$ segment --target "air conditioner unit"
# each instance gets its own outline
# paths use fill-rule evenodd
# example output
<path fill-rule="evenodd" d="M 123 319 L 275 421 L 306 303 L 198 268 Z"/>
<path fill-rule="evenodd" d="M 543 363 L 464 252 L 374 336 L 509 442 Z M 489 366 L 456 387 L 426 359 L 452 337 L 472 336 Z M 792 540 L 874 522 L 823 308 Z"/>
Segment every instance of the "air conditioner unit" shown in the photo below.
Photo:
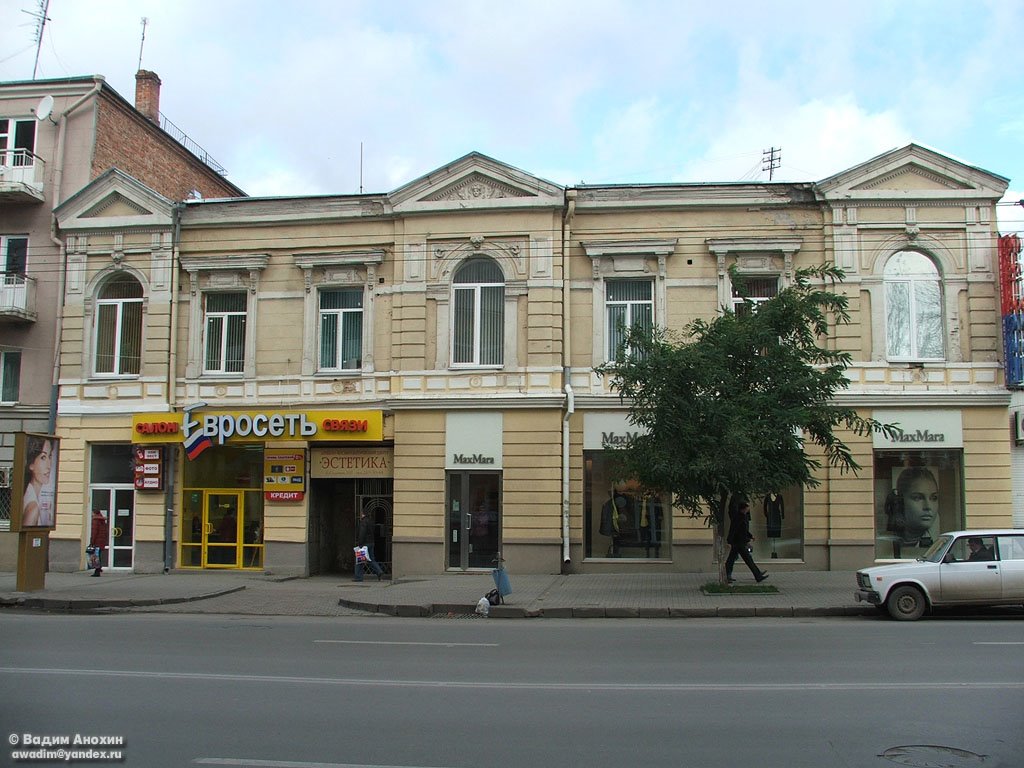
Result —
<path fill-rule="evenodd" d="M 13 467 L 7 466 L 0 466 L 0 488 L 10 488 L 13 477 Z"/>
<path fill-rule="evenodd" d="M 1024 409 L 1014 412 L 1012 416 L 1014 440 L 1016 445 L 1020 445 L 1024 444 Z"/>

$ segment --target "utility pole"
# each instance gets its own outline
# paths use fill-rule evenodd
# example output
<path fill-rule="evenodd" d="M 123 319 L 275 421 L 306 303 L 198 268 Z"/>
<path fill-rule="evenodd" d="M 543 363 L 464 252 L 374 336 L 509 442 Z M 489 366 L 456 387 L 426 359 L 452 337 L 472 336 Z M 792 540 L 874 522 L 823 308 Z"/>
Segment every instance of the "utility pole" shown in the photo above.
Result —
<path fill-rule="evenodd" d="M 775 148 L 773 147 L 768 150 L 764 150 L 762 154 L 762 170 L 769 172 L 769 180 L 771 181 L 773 177 L 773 171 L 781 166 L 781 148 Z"/>
<path fill-rule="evenodd" d="M 32 79 L 36 80 L 41 49 L 44 33 L 45 24 L 48 20 L 48 10 L 49 0 L 38 0 L 39 11 L 34 14 L 29 14 L 37 21 L 36 38 L 36 53 Z"/>

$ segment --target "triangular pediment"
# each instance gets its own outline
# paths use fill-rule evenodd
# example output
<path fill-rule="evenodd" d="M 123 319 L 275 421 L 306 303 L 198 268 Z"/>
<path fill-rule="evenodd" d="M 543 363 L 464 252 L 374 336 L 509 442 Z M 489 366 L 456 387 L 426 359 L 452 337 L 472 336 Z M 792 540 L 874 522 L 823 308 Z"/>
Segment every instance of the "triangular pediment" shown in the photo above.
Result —
<path fill-rule="evenodd" d="M 54 212 L 61 230 L 69 232 L 86 232 L 90 230 L 104 230 L 155 227 L 165 228 L 172 224 L 174 203 L 118 169 L 110 169 L 58 206 Z"/>
<path fill-rule="evenodd" d="M 81 218 L 103 218 L 144 215 L 144 216 L 152 214 L 152 212 L 136 202 L 115 191 L 102 200 L 96 205 L 82 214 Z"/>
<path fill-rule="evenodd" d="M 448 165 L 431 172 L 393 191 L 389 197 L 396 211 L 525 207 L 562 206 L 564 191 L 562 187 L 481 154 L 473 152 Z"/>
<path fill-rule="evenodd" d="M 1008 183 L 1007 179 L 916 144 L 890 151 L 820 182 L 817 186 L 827 199 L 870 200 L 904 200 L 910 198 L 933 199 L 945 198 L 964 199 L 969 198 L 988 199 L 1001 197 Z"/>

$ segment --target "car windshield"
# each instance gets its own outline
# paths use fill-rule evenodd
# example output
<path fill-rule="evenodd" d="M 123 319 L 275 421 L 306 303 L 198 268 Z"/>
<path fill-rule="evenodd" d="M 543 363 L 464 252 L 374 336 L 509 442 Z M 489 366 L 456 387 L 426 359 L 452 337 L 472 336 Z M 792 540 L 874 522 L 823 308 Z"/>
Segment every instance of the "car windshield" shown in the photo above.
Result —
<path fill-rule="evenodd" d="M 941 561 L 942 553 L 944 552 L 953 536 L 945 535 L 938 536 L 929 549 L 923 555 L 920 559 L 927 562 L 937 563 Z"/>

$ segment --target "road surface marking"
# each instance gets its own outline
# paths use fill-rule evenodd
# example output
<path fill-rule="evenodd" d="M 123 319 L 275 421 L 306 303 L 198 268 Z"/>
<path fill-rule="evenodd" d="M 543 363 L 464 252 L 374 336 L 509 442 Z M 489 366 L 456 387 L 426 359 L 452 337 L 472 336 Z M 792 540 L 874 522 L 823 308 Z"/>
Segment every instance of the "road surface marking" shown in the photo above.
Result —
<path fill-rule="evenodd" d="M 364 640 L 314 640 L 313 643 L 330 644 L 351 644 L 374 645 L 411 646 L 466 647 L 499 647 L 499 643 L 470 643 L 448 642 L 427 642 L 405 641 L 386 641 Z"/>
<path fill-rule="evenodd" d="M 245 682 L 330 685 L 377 688 L 450 688 L 454 689 L 575 691 L 666 692 L 752 692 L 905 690 L 1024 690 L 1024 682 L 994 682 L 960 681 L 941 682 L 771 683 L 617 683 L 613 682 L 569 683 L 503 681 L 395 680 L 231 674 L 200 672 L 177 672 L 89 669 L 0 667 L 0 674 L 167 679 L 172 680 Z"/>

